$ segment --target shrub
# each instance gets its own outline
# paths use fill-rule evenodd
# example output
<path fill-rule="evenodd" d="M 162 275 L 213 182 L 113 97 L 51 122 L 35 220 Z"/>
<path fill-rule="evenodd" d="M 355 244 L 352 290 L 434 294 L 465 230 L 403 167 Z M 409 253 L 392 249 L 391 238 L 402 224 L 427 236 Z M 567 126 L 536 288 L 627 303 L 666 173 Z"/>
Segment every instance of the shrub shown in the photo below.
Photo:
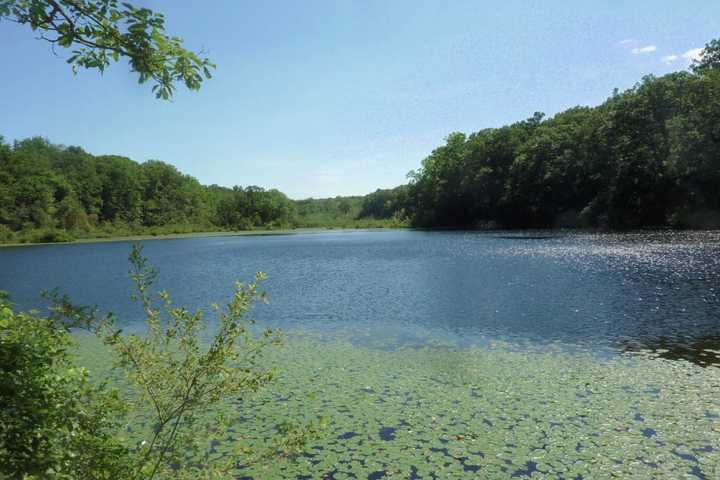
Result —
<path fill-rule="evenodd" d="M 75 240 L 75 237 L 69 232 L 65 230 L 51 228 L 32 230 L 29 234 L 29 243 L 47 243 L 70 242 Z"/>
<path fill-rule="evenodd" d="M 14 240 L 14 235 L 11 229 L 5 225 L 0 224 L 0 243 L 8 243 Z"/>
<path fill-rule="evenodd" d="M 69 478 L 98 479 L 127 478 L 130 453 L 116 435 L 124 415 L 124 406 L 114 390 L 89 384 L 87 371 L 74 365 L 68 352 L 73 345 L 72 338 L 65 328 L 59 327 L 53 320 L 26 313 L 14 313 L 5 295 L 0 298 L 0 418 L 0 478 Z"/>

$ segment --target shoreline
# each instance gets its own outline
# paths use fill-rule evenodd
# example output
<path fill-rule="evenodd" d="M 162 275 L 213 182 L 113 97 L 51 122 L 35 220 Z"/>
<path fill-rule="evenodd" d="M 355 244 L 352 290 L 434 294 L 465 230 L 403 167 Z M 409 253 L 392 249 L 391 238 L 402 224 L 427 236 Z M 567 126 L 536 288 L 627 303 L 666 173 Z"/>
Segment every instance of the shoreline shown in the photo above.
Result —
<path fill-rule="evenodd" d="M 201 232 L 161 234 L 157 235 L 145 234 L 122 236 L 81 238 L 66 242 L 8 243 L 0 243 L 0 248 L 64 245 L 139 241 L 219 237 L 250 236 L 262 236 L 308 234 L 314 234 L 334 232 L 374 231 L 403 230 L 408 228 L 398 227 L 387 228 L 381 227 L 355 228 L 329 228 L 315 227 L 308 228 L 266 230 L 213 231 Z"/>

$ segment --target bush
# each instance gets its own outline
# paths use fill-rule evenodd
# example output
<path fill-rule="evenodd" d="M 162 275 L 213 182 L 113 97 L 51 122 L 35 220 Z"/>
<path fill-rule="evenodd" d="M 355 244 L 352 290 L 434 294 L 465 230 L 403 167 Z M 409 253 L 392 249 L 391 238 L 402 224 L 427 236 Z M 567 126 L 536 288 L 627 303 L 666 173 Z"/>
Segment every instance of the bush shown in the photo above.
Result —
<path fill-rule="evenodd" d="M 65 230 L 50 228 L 43 229 L 39 229 L 22 232 L 22 241 L 30 243 L 48 243 L 71 242 L 75 240 L 75 237 L 69 232 Z"/>
<path fill-rule="evenodd" d="M 0 299 L 0 420 L 0 478 L 50 478 L 105 479 L 126 477 L 129 462 L 128 451 L 117 439 L 116 435 L 125 409 L 114 391 L 90 384 L 87 372 L 73 364 L 68 352 L 74 343 L 66 329 L 60 328 L 53 320 L 23 313 L 14 313 L 4 295 Z"/>
<path fill-rule="evenodd" d="M 11 229 L 5 225 L 0 224 L 0 243 L 8 243 L 12 242 L 15 238 L 15 237 Z"/>

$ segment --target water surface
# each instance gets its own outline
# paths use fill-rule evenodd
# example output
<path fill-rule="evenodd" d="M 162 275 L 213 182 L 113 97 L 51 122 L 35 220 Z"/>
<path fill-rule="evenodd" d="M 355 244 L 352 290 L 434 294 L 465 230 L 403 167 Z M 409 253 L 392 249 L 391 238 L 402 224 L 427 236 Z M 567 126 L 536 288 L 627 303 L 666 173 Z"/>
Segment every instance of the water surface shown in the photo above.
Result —
<path fill-rule="evenodd" d="M 313 332 L 335 333 L 359 343 L 390 347 L 442 342 L 465 346 L 503 340 L 529 345 L 570 345 L 593 351 L 621 351 L 642 348 L 661 349 L 662 355 L 704 361 L 720 346 L 720 232 L 605 234 L 564 234 L 529 232 L 482 233 L 476 232 L 362 231 L 266 236 L 237 236 L 144 241 L 146 255 L 160 272 L 159 287 L 169 290 L 179 304 L 202 309 L 228 298 L 235 280 L 250 280 L 256 271 L 266 271 L 270 304 L 256 309 L 254 315 L 261 323 L 293 330 L 297 328 Z M 130 302 L 131 284 L 127 277 L 130 242 L 40 246 L 0 249 L 0 289 L 11 291 L 14 301 L 23 309 L 41 305 L 39 290 L 58 286 L 77 301 L 113 311 L 128 325 L 141 316 L 138 307 Z"/>

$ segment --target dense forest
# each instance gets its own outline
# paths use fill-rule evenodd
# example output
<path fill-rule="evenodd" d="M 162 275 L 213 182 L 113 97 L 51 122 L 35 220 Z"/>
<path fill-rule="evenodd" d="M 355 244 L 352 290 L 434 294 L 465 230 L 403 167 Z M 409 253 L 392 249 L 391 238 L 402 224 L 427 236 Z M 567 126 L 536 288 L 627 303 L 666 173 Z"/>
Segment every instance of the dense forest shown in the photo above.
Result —
<path fill-rule="evenodd" d="M 179 172 L 174 166 L 158 161 L 148 161 L 141 164 L 119 156 L 93 156 L 77 147 L 60 147 L 40 138 L 32 138 L 9 145 L 0 144 L 0 237 L 6 240 L 49 241 L 98 232 L 118 235 L 148 231 L 152 227 L 163 227 L 167 231 L 194 231 L 218 228 L 241 229 L 261 225 L 282 225 L 289 222 L 292 206 L 286 196 L 276 190 L 265 190 L 255 187 L 240 188 L 204 187 L 195 179 Z"/>
<path fill-rule="evenodd" d="M 715 40 L 706 46 L 703 57 L 688 70 L 659 77 L 647 76 L 633 88 L 621 93 L 616 91 L 605 103 L 596 107 L 575 107 L 547 119 L 540 113 L 509 126 L 485 129 L 469 135 L 454 133 L 448 136 L 446 144 L 434 150 L 410 176 L 410 184 L 391 191 L 379 191 L 366 198 L 363 214 L 377 216 L 401 215 L 409 217 L 414 225 L 422 227 L 526 228 L 579 227 L 621 229 L 651 227 L 699 228 L 720 226 L 720 41 Z"/>
<path fill-rule="evenodd" d="M 399 226 L 462 228 L 541 228 L 574 227 L 621 229 L 651 227 L 699 228 L 720 226 L 720 40 L 706 45 L 703 58 L 688 70 L 644 79 L 628 91 L 616 92 L 598 107 L 575 107 L 547 118 L 541 113 L 506 127 L 485 129 L 469 135 L 454 132 L 409 175 L 409 184 L 360 196 L 325 199 L 291 200 L 278 190 L 252 186 L 227 188 L 215 185 L 205 186 L 168 164 L 154 160 L 138 163 L 120 156 L 94 156 L 77 147 L 60 147 L 38 137 L 7 144 L 0 138 L 0 242 L 64 241 L 76 237 L 273 228 Z"/>
<path fill-rule="evenodd" d="M 359 219 L 363 197 L 354 197 L 292 201 L 276 189 L 267 190 L 256 186 L 226 188 L 215 185 L 203 186 L 195 178 L 183 174 L 171 165 L 155 160 L 139 163 L 120 156 L 94 156 L 77 147 L 62 147 L 38 137 L 7 144 L 0 139 L 0 242 L 19 242 L 63 241 L 79 237 L 119 236 L 134 234 L 154 234 L 225 230 L 240 230 L 311 227 L 360 227 L 389 225 L 388 221 Z"/>

